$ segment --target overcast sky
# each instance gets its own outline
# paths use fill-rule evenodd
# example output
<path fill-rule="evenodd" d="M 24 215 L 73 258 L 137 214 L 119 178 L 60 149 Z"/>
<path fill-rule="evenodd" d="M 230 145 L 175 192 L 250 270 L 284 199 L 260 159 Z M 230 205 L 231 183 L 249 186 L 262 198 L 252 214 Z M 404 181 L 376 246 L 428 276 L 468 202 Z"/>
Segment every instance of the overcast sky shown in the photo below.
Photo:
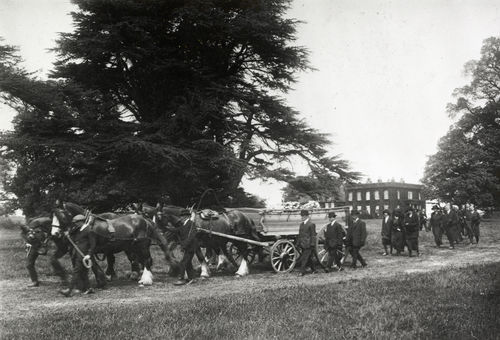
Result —
<path fill-rule="evenodd" d="M 317 71 L 300 74 L 294 91 L 287 96 L 289 104 L 299 110 L 312 126 L 332 136 L 331 154 L 340 154 L 351 162 L 353 169 L 361 172 L 373 180 L 394 178 L 416 183 L 421 179 L 427 156 L 435 152 L 438 139 L 446 133 L 452 121 L 446 114 L 446 104 L 453 100 L 451 94 L 455 88 L 465 85 L 468 80 L 463 74 L 464 62 L 479 58 L 482 41 L 491 36 L 498 36 L 500 27 L 500 2 L 491 0 L 448 1 L 412 0 L 397 1 L 375 0 L 294 0 L 289 16 L 305 21 L 298 28 L 298 44 L 307 47 L 310 52 L 310 63 Z M 45 50 L 54 47 L 56 32 L 71 31 L 71 17 L 67 14 L 74 8 L 69 0 L 0 0 L 0 34 L 10 44 L 18 45 L 29 69 L 39 71 L 42 77 L 50 68 L 54 57 Z M 272 204 L 280 201 L 279 185 L 246 184 L 247 189 L 267 199 Z M 13 115 L 4 107 L 0 107 L 0 128 L 8 129 Z M 295 170 L 304 171 L 299 164 Z"/>

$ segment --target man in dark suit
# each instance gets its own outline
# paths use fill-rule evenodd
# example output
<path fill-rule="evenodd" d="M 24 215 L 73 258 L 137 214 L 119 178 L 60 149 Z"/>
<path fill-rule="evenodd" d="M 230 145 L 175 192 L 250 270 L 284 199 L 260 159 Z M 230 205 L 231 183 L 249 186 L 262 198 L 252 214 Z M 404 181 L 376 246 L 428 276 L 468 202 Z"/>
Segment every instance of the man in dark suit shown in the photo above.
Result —
<path fill-rule="evenodd" d="M 392 254 L 393 250 L 392 244 L 391 241 L 391 236 L 393 224 L 393 220 L 388 209 L 383 210 L 382 228 L 381 233 L 382 240 L 382 244 L 384 248 L 384 252 L 382 255 L 386 257 L 389 253 L 387 248 L 390 247 L 390 254 Z"/>
<path fill-rule="evenodd" d="M 348 229 L 347 238 L 348 243 L 352 245 L 351 250 L 352 259 L 353 257 L 351 268 L 355 269 L 357 264 L 357 260 L 359 260 L 362 266 L 366 268 L 367 264 L 358 251 L 365 245 L 367 235 L 365 222 L 360 219 L 360 212 L 357 210 L 352 210 L 351 213 L 353 220 L 352 226 Z"/>
<path fill-rule="evenodd" d="M 430 218 L 430 223 L 431 229 L 433 233 L 435 242 L 437 247 L 440 247 L 442 244 L 443 227 L 442 224 L 443 216 L 439 206 L 435 205 L 432 209 L 433 211 Z"/>
<path fill-rule="evenodd" d="M 480 229 L 479 229 L 481 218 L 481 217 L 476 207 L 475 206 L 471 215 L 471 224 L 472 234 L 474 235 L 476 242 L 477 243 L 478 243 L 480 234 Z"/>
<path fill-rule="evenodd" d="M 325 247 L 328 251 L 329 256 L 328 259 L 327 269 L 331 269 L 334 261 L 338 271 L 343 270 L 341 261 L 342 257 L 343 240 L 346 234 L 344 227 L 335 220 L 336 216 L 335 212 L 330 212 L 328 215 L 330 222 L 325 227 Z"/>
<path fill-rule="evenodd" d="M 315 224 L 310 221 L 309 212 L 308 210 L 302 210 L 301 213 L 302 223 L 300 224 L 298 237 L 297 241 L 298 245 L 302 250 L 301 261 L 301 271 L 300 276 L 306 275 L 306 267 L 309 266 L 314 274 L 315 270 L 313 260 L 314 252 L 316 244 L 316 228 Z"/>
<path fill-rule="evenodd" d="M 415 251 L 419 257 L 418 236 L 419 238 L 419 222 L 417 214 L 414 212 L 412 207 L 409 207 L 407 212 L 404 218 L 404 225 L 406 233 L 406 239 L 407 245 L 409 252 L 409 257 L 413 257 L 412 252 Z"/>

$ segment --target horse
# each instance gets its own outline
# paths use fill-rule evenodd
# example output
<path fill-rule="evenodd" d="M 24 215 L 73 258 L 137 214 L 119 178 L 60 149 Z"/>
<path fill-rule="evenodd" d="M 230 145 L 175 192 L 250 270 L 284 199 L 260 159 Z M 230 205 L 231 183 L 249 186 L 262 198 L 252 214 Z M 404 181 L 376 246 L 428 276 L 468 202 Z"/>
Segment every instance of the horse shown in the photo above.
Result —
<path fill-rule="evenodd" d="M 154 224 L 137 214 L 131 214 L 108 219 L 92 214 L 87 214 L 87 218 L 84 225 L 81 230 L 88 227 L 91 231 L 90 235 L 95 238 L 95 254 L 100 253 L 110 258 L 116 253 L 124 251 L 129 259 L 134 264 L 137 262 L 144 267 L 143 274 L 139 282 L 141 284 L 152 284 L 152 276 L 151 269 L 153 262 L 149 248 L 152 240 L 157 241 L 164 254 L 166 261 L 171 267 L 175 265 L 168 248 L 166 239 L 161 234 Z M 64 204 L 65 211 L 71 215 L 81 214 L 85 215 L 86 211 L 78 205 L 68 202 Z M 53 224 L 52 235 L 69 230 L 70 224 L 57 221 Z M 133 266 L 133 271 L 139 271 L 138 266 Z M 88 251 L 88 249 L 82 249 L 82 251 Z"/>
<path fill-rule="evenodd" d="M 166 206 L 159 210 L 157 214 L 157 220 L 164 225 L 172 224 L 173 228 L 167 228 L 168 231 L 176 230 L 181 226 L 186 224 L 188 219 L 194 224 L 196 236 L 200 247 L 214 250 L 219 255 L 221 251 L 237 269 L 236 276 L 246 276 L 249 272 L 247 258 L 249 252 L 247 243 L 239 241 L 231 241 L 237 248 L 242 257 L 242 262 L 238 265 L 232 256 L 228 254 L 227 247 L 229 239 L 219 236 L 214 235 L 210 232 L 215 232 L 258 240 L 258 235 L 253 220 L 241 212 L 236 210 L 232 210 L 226 213 L 217 213 L 208 210 L 204 210 L 197 212 L 191 211 L 187 212 L 186 209 L 174 206 Z M 201 276 L 206 278 L 210 276 L 206 259 L 197 248 L 195 252 L 201 265 Z"/>

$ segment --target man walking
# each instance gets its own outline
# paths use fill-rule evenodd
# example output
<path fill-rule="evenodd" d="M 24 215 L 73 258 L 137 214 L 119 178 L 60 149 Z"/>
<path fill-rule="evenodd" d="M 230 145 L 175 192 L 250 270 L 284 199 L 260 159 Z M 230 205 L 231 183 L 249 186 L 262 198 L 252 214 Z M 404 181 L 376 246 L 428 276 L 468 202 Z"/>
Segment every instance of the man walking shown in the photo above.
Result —
<path fill-rule="evenodd" d="M 315 248 L 316 244 L 316 228 L 315 224 L 310 221 L 309 212 L 308 210 L 302 210 L 300 214 L 302 219 L 302 223 L 300 224 L 298 238 L 298 246 L 302 249 L 301 260 L 301 271 L 300 276 L 304 276 L 306 273 L 306 267 L 309 266 L 313 274 L 315 271 L 313 260 L 313 252 Z"/>
<path fill-rule="evenodd" d="M 392 246 L 396 249 L 396 256 L 399 256 L 404 250 L 405 238 L 403 222 L 404 217 L 400 209 L 398 208 L 394 210 L 393 215 L 392 227 L 391 236 L 391 242 Z"/>
<path fill-rule="evenodd" d="M 343 240 L 346 234 L 345 230 L 343 229 L 342 225 L 335 220 L 336 216 L 335 212 L 330 212 L 328 215 L 330 223 L 325 226 L 325 247 L 328 251 L 329 256 L 328 257 L 327 269 L 331 269 L 334 261 L 338 272 L 343 270 L 341 261 L 342 257 Z"/>
<path fill-rule="evenodd" d="M 357 261 L 359 260 L 362 266 L 366 268 L 367 264 L 359 252 L 361 248 L 365 245 L 367 235 L 366 230 L 366 226 L 365 222 L 360 219 L 360 212 L 357 210 L 352 210 L 351 214 L 353 217 L 353 221 L 352 226 L 348 230 L 347 238 L 348 242 L 352 245 L 351 250 L 352 259 L 353 257 L 351 268 L 356 269 L 357 267 Z"/>
<path fill-rule="evenodd" d="M 433 211 L 430 218 L 430 223 L 431 229 L 433 233 L 434 239 L 437 247 L 440 247 L 442 244 L 442 236 L 443 232 L 442 221 L 443 217 L 440 208 L 436 205 L 434 205 L 432 209 Z"/>
<path fill-rule="evenodd" d="M 404 219 L 404 223 L 406 234 L 406 239 L 407 245 L 409 252 L 409 257 L 413 257 L 412 252 L 416 250 L 417 256 L 421 255 L 419 253 L 418 241 L 419 233 L 419 223 L 417 214 L 415 214 L 412 207 L 409 207 L 406 215 Z"/>
<path fill-rule="evenodd" d="M 390 248 L 390 254 L 392 254 L 393 250 L 392 244 L 391 241 L 391 236 L 393 224 L 393 220 L 388 209 L 384 209 L 383 212 L 382 228 L 381 232 L 382 240 L 382 244 L 384 248 L 384 253 L 381 255 L 386 256 L 389 254 L 387 247 L 389 246 Z"/>
<path fill-rule="evenodd" d="M 480 231 L 479 227 L 481 219 L 479 212 L 478 212 L 476 207 L 475 206 L 471 215 L 471 224 L 472 234 L 473 234 L 475 239 L 477 244 L 479 241 Z"/>

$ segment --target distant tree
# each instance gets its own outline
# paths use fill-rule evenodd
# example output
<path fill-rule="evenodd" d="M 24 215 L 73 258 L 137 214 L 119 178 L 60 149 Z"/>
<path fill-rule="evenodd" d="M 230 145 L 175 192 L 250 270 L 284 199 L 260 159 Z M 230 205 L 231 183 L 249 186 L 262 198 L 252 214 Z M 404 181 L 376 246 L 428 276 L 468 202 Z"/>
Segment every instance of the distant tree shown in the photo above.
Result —
<path fill-rule="evenodd" d="M 326 171 L 316 169 L 307 176 L 300 176 L 287 180 L 288 184 L 282 189 L 284 201 L 297 201 L 301 202 L 311 200 L 319 201 L 323 198 L 330 198 L 339 199 L 339 192 L 342 181 L 337 177 L 332 176 Z"/>
<path fill-rule="evenodd" d="M 441 199 L 459 204 L 472 203 L 482 207 L 500 206 L 500 53 L 500 38 L 493 37 L 485 40 L 481 52 L 481 57 L 479 61 L 471 61 L 466 64 L 465 69 L 466 73 L 472 76 L 471 84 L 454 90 L 458 101 L 448 105 L 448 110 L 451 116 L 459 117 L 458 121 L 450 130 L 447 135 L 440 140 L 437 153 L 429 158 L 426 167 L 423 181 L 429 194 Z"/>

